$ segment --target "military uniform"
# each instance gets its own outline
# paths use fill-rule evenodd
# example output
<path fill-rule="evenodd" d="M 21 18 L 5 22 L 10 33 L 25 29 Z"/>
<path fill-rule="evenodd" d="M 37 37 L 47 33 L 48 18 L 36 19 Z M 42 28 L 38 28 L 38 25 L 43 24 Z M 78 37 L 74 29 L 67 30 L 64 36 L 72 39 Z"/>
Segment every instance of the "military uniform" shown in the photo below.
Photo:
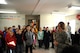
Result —
<path fill-rule="evenodd" d="M 61 31 L 63 32 L 56 32 L 55 40 L 53 40 L 58 42 L 58 44 L 59 45 L 55 46 L 56 53 L 61 53 L 62 49 L 67 46 L 68 46 L 68 42 L 69 44 L 67 37 L 67 35 L 65 31 Z"/>

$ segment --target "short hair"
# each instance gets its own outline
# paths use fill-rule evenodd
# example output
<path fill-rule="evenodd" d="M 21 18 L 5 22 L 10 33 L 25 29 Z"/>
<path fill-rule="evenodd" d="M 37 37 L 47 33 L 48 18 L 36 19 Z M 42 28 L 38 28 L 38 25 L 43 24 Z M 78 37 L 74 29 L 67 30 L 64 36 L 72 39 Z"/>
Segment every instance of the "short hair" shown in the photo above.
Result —
<path fill-rule="evenodd" d="M 46 28 L 48 28 L 47 26 Z"/>
<path fill-rule="evenodd" d="M 28 28 L 30 25 L 27 25 Z"/>
<path fill-rule="evenodd" d="M 70 24 L 69 21 L 68 24 Z"/>
<path fill-rule="evenodd" d="M 11 27 L 16 27 L 14 25 Z"/>
<path fill-rule="evenodd" d="M 36 26 L 36 24 L 33 25 Z"/>
<path fill-rule="evenodd" d="M 44 26 L 43 28 L 45 28 Z"/>
<path fill-rule="evenodd" d="M 8 30 L 12 28 L 10 27 L 8 27 Z"/>
<path fill-rule="evenodd" d="M 63 30 L 65 29 L 65 25 L 64 22 L 59 22 L 60 26 Z"/>

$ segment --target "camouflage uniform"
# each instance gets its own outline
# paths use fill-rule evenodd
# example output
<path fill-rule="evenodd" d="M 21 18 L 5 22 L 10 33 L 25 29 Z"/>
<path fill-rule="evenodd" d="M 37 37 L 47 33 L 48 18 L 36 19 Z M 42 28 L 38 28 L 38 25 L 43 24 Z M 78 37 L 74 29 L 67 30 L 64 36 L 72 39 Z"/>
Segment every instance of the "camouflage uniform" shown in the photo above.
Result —
<path fill-rule="evenodd" d="M 58 42 L 58 46 L 55 46 L 55 49 L 56 53 L 61 53 L 62 49 L 67 46 L 68 46 L 68 42 L 69 44 L 67 37 L 67 35 L 65 31 L 61 31 L 63 32 L 56 32 L 55 36 L 56 34 L 55 38 L 55 42 L 56 40 Z"/>

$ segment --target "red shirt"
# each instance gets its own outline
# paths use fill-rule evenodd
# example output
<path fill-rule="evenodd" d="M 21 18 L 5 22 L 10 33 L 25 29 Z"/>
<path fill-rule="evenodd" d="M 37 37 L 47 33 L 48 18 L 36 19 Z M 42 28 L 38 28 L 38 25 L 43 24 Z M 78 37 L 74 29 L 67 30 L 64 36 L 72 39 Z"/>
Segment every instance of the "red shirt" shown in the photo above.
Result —
<path fill-rule="evenodd" d="M 3 33 L 0 29 L 0 34 L 3 35 Z"/>
<path fill-rule="evenodd" d="M 8 48 L 15 48 L 16 45 L 16 38 L 14 34 L 13 35 L 12 37 L 10 33 L 7 33 L 5 38 Z M 15 44 L 15 45 L 11 44 L 7 44 L 13 41 Z"/>

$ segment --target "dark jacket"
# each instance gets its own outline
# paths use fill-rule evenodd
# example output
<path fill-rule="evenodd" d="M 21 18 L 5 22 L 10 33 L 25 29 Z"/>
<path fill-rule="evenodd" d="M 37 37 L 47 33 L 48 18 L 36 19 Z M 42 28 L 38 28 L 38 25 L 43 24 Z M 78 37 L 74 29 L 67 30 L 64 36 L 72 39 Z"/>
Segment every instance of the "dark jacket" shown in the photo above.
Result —
<path fill-rule="evenodd" d="M 5 43 L 5 40 L 3 36 L 3 32 L 1 30 L 0 33 L 0 48 L 6 48 L 4 47 Z"/>
<path fill-rule="evenodd" d="M 48 31 L 44 31 L 44 39 L 43 37 L 44 41 L 45 44 L 50 41 L 50 32 Z"/>
<path fill-rule="evenodd" d="M 23 35 L 21 34 L 16 34 L 17 44 L 23 44 Z"/>

